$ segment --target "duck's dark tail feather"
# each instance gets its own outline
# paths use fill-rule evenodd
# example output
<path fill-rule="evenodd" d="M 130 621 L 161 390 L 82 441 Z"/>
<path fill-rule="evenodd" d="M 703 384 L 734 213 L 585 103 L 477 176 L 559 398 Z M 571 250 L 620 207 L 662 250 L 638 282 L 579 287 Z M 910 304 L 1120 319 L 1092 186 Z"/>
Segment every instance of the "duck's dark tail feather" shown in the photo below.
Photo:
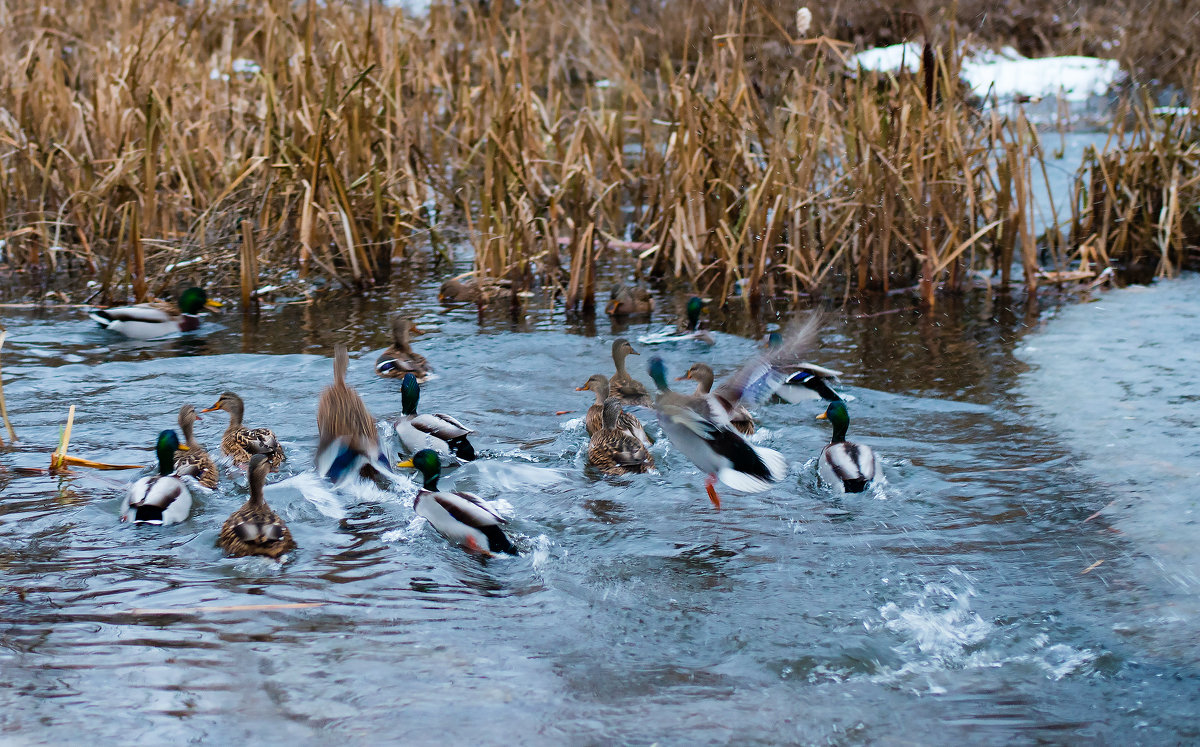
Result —
<path fill-rule="evenodd" d="M 163 512 L 164 510 L 162 506 L 148 505 L 135 506 L 134 523 L 146 523 L 161 524 L 163 521 Z"/>
<path fill-rule="evenodd" d="M 447 442 L 449 448 L 458 458 L 464 461 L 472 461 L 476 459 L 476 453 L 473 447 L 467 439 L 465 435 L 458 438 L 452 439 Z"/>
<path fill-rule="evenodd" d="M 518 554 L 516 549 L 500 527 L 495 525 L 480 528 L 482 532 L 488 540 L 489 548 L 492 552 L 511 554 Z"/>

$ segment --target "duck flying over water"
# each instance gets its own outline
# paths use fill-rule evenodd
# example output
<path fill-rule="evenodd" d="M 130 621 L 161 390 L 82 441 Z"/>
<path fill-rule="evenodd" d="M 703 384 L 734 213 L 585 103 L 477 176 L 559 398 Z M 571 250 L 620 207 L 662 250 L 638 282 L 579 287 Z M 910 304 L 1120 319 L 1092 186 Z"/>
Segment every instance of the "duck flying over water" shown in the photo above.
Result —
<path fill-rule="evenodd" d="M 845 404 L 839 400 L 830 404 L 824 413 L 818 415 L 816 419 L 827 419 L 833 426 L 833 435 L 830 443 L 823 448 L 819 460 L 818 472 L 824 482 L 847 493 L 862 493 L 869 483 L 875 479 L 878 469 L 878 458 L 869 446 L 854 443 L 846 440 L 849 418 Z"/>
<path fill-rule="evenodd" d="M 465 462 L 474 460 L 476 456 L 474 448 L 466 437 L 476 432 L 465 426 L 453 417 L 445 414 L 416 414 L 421 390 L 414 375 L 408 373 L 401 381 L 402 416 L 394 424 L 401 444 L 407 452 L 413 454 L 424 449 L 430 449 L 446 457 L 452 456 Z"/>
<path fill-rule="evenodd" d="M 192 497 L 187 487 L 180 478 L 189 474 L 195 476 L 195 465 L 187 466 L 183 472 L 175 472 L 174 460 L 177 449 L 187 450 L 187 445 L 180 443 L 177 434 L 172 430 L 163 430 L 156 440 L 156 454 L 158 462 L 158 474 L 141 478 L 132 485 L 123 502 L 120 521 L 158 525 L 168 525 L 181 522 L 187 519 L 192 503 Z"/>
<path fill-rule="evenodd" d="M 388 461 L 380 446 L 375 420 L 358 394 L 345 380 L 349 362 L 347 349 L 340 345 L 335 348 L 334 381 L 322 391 L 317 408 L 317 421 L 319 440 L 315 461 L 318 472 L 336 484 L 351 475 L 358 474 L 367 478 L 375 477 L 379 468 L 388 469 Z"/>
<path fill-rule="evenodd" d="M 707 396 L 713 404 L 724 410 L 734 428 L 740 433 L 746 436 L 754 435 L 755 430 L 755 423 L 750 413 L 744 406 L 732 404 L 728 398 L 731 394 L 723 391 L 720 385 L 716 391 L 712 391 L 714 376 L 712 369 L 707 364 L 697 363 L 692 365 L 687 372 L 675 380 L 692 380 L 697 382 L 697 386 L 693 396 Z"/>
<path fill-rule="evenodd" d="M 804 362 L 785 367 L 784 371 L 788 376 L 775 394 L 787 402 L 794 404 L 805 400 L 822 399 L 830 402 L 840 400 L 853 400 L 853 396 L 841 394 L 832 388 L 831 384 L 843 373 L 811 363 Z M 766 345 L 769 350 L 783 345 L 783 336 L 778 332 L 772 332 L 767 336 Z"/>
<path fill-rule="evenodd" d="M 423 475 L 423 487 L 414 500 L 414 511 L 430 522 L 438 532 L 448 539 L 474 552 L 489 556 L 498 553 L 518 554 L 502 527 L 505 521 L 478 496 L 470 493 L 439 491 L 438 486 L 441 466 L 438 454 L 428 449 L 422 449 L 397 466 L 416 469 Z"/>
<path fill-rule="evenodd" d="M 393 317 L 391 324 L 393 344 L 380 355 L 376 362 L 375 371 L 377 375 L 389 378 L 401 378 L 407 373 L 412 373 L 419 381 L 424 381 L 432 370 L 425 357 L 413 351 L 410 342 L 410 334 L 422 334 L 409 319 L 402 317 Z"/>
<path fill-rule="evenodd" d="M 177 304 L 166 302 L 149 302 L 128 306 L 92 310 L 88 316 L 104 329 L 122 334 L 132 339 L 147 340 L 155 339 L 175 333 L 193 331 L 199 328 L 201 323 L 198 314 L 206 308 L 219 308 L 221 303 L 208 299 L 205 291 L 198 287 L 191 287 L 181 293 Z"/>
<path fill-rule="evenodd" d="M 263 494 L 266 477 L 271 469 L 268 455 L 254 454 L 249 463 L 248 475 L 250 491 L 250 498 L 223 523 L 216 543 L 230 556 L 246 556 L 257 555 L 276 559 L 297 546 L 286 524 L 267 504 Z"/>

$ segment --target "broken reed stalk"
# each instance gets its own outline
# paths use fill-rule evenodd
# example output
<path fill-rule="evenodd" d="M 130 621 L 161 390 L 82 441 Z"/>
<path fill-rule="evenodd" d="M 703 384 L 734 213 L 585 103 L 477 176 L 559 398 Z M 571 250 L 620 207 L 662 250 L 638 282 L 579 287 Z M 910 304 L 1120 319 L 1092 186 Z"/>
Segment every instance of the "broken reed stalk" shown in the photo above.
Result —
<path fill-rule="evenodd" d="M 69 409 L 67 421 L 65 427 L 60 436 L 60 441 L 58 447 L 52 454 L 49 468 L 52 473 L 57 472 L 65 471 L 67 465 L 66 458 L 73 426 L 73 422 L 75 414 L 75 405 L 71 405 Z"/>
<path fill-rule="evenodd" d="M 9 437 L 9 443 L 14 442 L 18 440 L 14 429 L 8 416 L 7 411 L 6 402 L 3 390 L 3 382 L 2 373 L 0 373 L 0 416 L 2 418 Z M 6 330 L 0 328 L 0 350 L 2 350 L 7 334 Z M 4 445 L 1 440 L 0 445 Z"/>
<path fill-rule="evenodd" d="M 241 232 L 240 280 L 241 292 L 241 308 L 244 313 L 258 308 L 258 300 L 255 292 L 257 288 L 258 270 L 258 256 L 255 242 L 253 222 L 245 218 L 240 224 Z"/>

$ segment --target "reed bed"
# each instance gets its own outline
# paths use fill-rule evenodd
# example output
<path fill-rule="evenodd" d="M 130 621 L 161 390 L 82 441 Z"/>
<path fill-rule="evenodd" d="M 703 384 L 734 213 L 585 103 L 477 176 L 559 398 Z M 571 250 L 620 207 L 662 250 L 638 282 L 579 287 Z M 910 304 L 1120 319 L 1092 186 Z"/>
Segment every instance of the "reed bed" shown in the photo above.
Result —
<path fill-rule="evenodd" d="M 9 267 L 98 279 L 100 302 L 148 297 L 187 281 L 240 290 L 248 308 L 262 283 L 367 288 L 409 268 L 418 252 L 442 259 L 469 242 L 477 274 L 563 292 L 569 308 L 594 308 L 598 263 L 618 261 L 649 277 L 682 277 L 702 293 L 724 298 L 740 288 L 745 299 L 884 293 L 915 286 L 930 305 L 940 289 L 959 291 L 973 268 L 1008 274 L 1020 251 L 1027 290 L 1036 291 L 1038 259 L 1028 197 L 1039 152 L 1027 123 L 982 115 L 958 84 L 954 34 L 927 46 L 919 75 L 879 76 L 845 69 L 846 43 L 799 33 L 777 3 L 668 3 L 685 22 L 669 33 L 653 25 L 656 13 L 637 3 L 579 4 L 545 0 L 522 3 L 436 5 L 424 19 L 373 3 L 213 2 L 190 5 L 134 0 L 97 4 L 0 0 L 0 228 Z M 1073 215 L 1077 233 L 1095 212 Z M 1074 261 L 1057 243 L 1055 262 Z"/>

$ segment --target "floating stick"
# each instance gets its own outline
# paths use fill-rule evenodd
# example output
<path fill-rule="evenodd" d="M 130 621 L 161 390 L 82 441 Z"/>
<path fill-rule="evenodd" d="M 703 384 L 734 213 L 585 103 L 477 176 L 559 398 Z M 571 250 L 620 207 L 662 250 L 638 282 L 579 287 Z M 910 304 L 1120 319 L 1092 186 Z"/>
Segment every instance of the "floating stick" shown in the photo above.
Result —
<path fill-rule="evenodd" d="M 3 421 L 9 435 L 10 442 L 17 442 L 17 436 L 13 427 L 8 417 L 7 412 L 3 389 L 2 377 L 0 377 L 0 417 L 2 417 Z M 6 330 L 0 330 L 0 348 L 1 350 L 7 334 Z"/>

